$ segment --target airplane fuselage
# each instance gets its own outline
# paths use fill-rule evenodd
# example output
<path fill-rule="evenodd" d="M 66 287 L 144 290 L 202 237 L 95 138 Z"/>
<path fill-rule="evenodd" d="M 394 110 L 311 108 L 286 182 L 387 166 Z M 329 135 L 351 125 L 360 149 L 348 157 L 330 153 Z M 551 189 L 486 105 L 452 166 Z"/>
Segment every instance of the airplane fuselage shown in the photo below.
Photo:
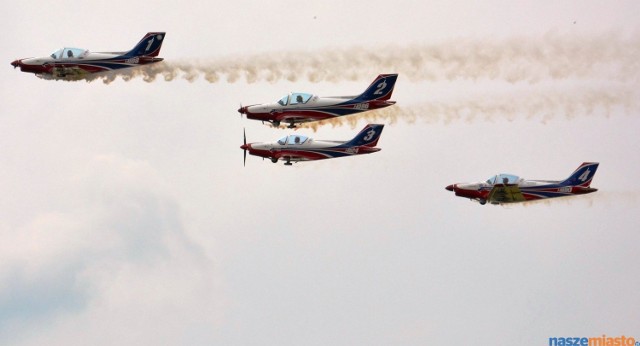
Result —
<path fill-rule="evenodd" d="M 446 190 L 454 192 L 456 196 L 467 198 L 477 201 L 481 204 L 489 203 L 493 204 L 497 204 L 521 202 L 591 193 L 597 191 L 597 189 L 589 187 L 600 163 L 595 162 L 583 162 L 566 180 L 528 180 L 522 179 L 515 175 L 509 174 L 501 174 L 495 175 L 483 182 L 469 183 L 459 183 L 446 186 Z"/>
<path fill-rule="evenodd" d="M 454 192 L 456 196 L 467 198 L 481 202 L 481 204 L 488 202 L 493 204 L 512 203 L 567 196 L 591 193 L 598 190 L 594 188 L 577 186 L 565 186 L 561 185 L 557 182 L 529 180 L 525 180 L 515 185 L 494 184 L 487 184 L 482 182 L 472 183 L 462 183 L 449 185 L 446 189 Z M 516 197 L 505 200 L 498 195 L 510 194 L 515 195 L 519 192 L 523 198 Z M 517 186 L 517 190 L 512 188 Z"/>
<path fill-rule="evenodd" d="M 247 119 L 265 121 L 278 124 L 281 122 L 292 124 L 323 120 L 336 117 L 354 114 L 387 107 L 395 104 L 395 101 L 383 100 L 377 100 L 357 102 L 352 101 L 352 97 L 320 97 L 315 95 L 305 104 L 284 106 L 278 103 L 271 103 L 247 106 L 240 109 L 242 113 L 246 115 Z"/>
<path fill-rule="evenodd" d="M 283 137 L 275 142 L 251 143 L 246 144 L 246 136 L 243 144 L 240 148 L 245 151 L 245 162 L 247 151 L 252 155 L 270 159 L 274 163 L 280 160 L 286 161 L 285 165 L 291 165 L 291 162 L 318 160 L 373 153 L 380 151 L 376 146 L 382 132 L 384 125 L 380 124 L 369 124 L 352 139 L 348 141 L 316 140 L 307 136 L 295 134 Z"/>
<path fill-rule="evenodd" d="M 158 57 L 166 32 L 148 32 L 130 51 L 118 52 L 93 52 L 82 48 L 64 47 L 45 57 L 26 58 L 14 60 L 11 64 L 15 68 L 19 67 L 22 72 L 33 73 L 37 76 L 46 79 L 79 80 L 90 74 L 132 67 L 160 62 L 164 59 Z"/>
<path fill-rule="evenodd" d="M 271 159 L 273 161 L 280 159 L 293 162 L 300 161 L 309 161 L 372 153 L 382 150 L 379 148 L 364 146 L 357 146 L 349 147 L 343 145 L 347 142 L 341 141 L 318 141 L 309 139 L 306 143 L 299 145 L 279 144 L 278 142 L 250 143 L 245 146 L 250 155 L 258 156 Z"/>
<path fill-rule="evenodd" d="M 374 110 L 393 105 L 397 102 L 390 100 L 398 74 L 382 74 L 377 76 L 362 94 L 355 96 L 344 96 L 322 97 L 308 93 L 293 92 L 286 95 L 276 102 L 239 107 L 238 112 L 245 115 L 248 119 L 268 122 L 275 126 L 279 126 L 281 122 L 288 123 L 289 127 L 293 127 L 298 123 L 316 121 Z"/>
<path fill-rule="evenodd" d="M 20 59 L 14 61 L 10 64 L 15 67 L 19 67 L 22 72 L 34 73 L 38 76 L 55 79 L 72 79 L 81 78 L 88 74 L 138 66 L 159 62 L 164 58 L 150 57 L 129 57 L 125 56 L 121 53 L 97 53 L 89 53 L 85 56 L 74 58 L 55 59 L 50 57 L 43 57 Z"/>

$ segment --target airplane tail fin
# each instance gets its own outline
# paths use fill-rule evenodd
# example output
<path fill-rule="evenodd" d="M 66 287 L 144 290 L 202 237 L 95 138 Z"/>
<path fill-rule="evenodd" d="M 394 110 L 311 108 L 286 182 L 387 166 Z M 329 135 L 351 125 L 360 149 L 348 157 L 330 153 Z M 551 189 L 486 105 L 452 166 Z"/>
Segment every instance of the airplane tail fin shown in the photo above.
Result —
<path fill-rule="evenodd" d="M 589 162 L 585 162 L 580 165 L 571 175 L 570 177 L 560 183 L 561 185 L 574 186 L 578 186 L 586 188 L 589 188 L 593 178 L 600 163 Z"/>
<path fill-rule="evenodd" d="M 159 53 L 165 36 L 165 32 L 149 32 L 138 42 L 134 48 L 124 55 L 133 57 L 137 56 L 143 56 L 156 57 Z"/>
<path fill-rule="evenodd" d="M 374 147 L 376 146 L 382 132 L 384 125 L 380 124 L 367 124 L 365 128 L 358 133 L 354 138 L 344 145 L 351 146 L 361 146 Z"/>
<path fill-rule="evenodd" d="M 394 87 L 398 76 L 398 74 L 382 74 L 377 77 L 363 93 L 354 99 L 358 101 L 363 101 L 380 100 L 382 101 L 389 100 L 393 92 Z"/>

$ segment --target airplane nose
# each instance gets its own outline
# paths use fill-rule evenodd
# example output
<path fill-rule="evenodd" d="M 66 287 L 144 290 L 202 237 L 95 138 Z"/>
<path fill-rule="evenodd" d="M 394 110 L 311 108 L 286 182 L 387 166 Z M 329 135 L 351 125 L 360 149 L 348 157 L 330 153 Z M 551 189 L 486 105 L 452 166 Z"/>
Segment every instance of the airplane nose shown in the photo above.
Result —
<path fill-rule="evenodd" d="M 247 110 L 247 107 L 240 107 L 237 111 L 241 114 L 245 114 Z"/>
<path fill-rule="evenodd" d="M 20 62 L 20 60 L 14 60 L 15 61 L 11 62 L 11 65 L 15 68 L 19 66 Z"/>
<path fill-rule="evenodd" d="M 248 149 L 248 145 L 246 144 L 242 144 L 244 145 L 240 146 L 241 149 L 246 150 Z"/>
<path fill-rule="evenodd" d="M 453 191 L 454 188 L 454 184 L 452 184 L 445 187 L 445 189 L 449 191 Z"/>

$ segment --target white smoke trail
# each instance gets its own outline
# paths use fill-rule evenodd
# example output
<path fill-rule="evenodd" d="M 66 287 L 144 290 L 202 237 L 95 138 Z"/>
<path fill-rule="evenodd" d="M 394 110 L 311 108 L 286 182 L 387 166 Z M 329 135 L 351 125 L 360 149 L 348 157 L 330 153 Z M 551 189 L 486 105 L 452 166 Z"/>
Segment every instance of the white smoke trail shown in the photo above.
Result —
<path fill-rule="evenodd" d="M 590 208 L 598 204 L 602 204 L 606 206 L 615 205 L 623 205 L 627 206 L 632 205 L 637 205 L 640 200 L 640 191 L 635 190 L 623 191 L 612 191 L 601 190 L 587 194 L 537 200 L 518 203 L 506 204 L 500 205 L 505 208 L 518 207 L 528 207 L 542 205 L 550 206 L 565 205 L 573 205 L 579 203 Z M 593 186 L 597 188 L 597 183 Z"/>
<path fill-rule="evenodd" d="M 480 98 L 472 98 L 447 101 L 435 101 L 413 106 L 402 106 L 396 105 L 378 110 L 366 112 L 355 115 L 334 118 L 316 122 L 300 124 L 301 128 L 309 128 L 315 131 L 321 126 L 329 124 L 333 127 L 349 125 L 353 130 L 361 120 L 371 123 L 381 122 L 392 125 L 400 120 L 410 124 L 419 121 L 432 124 L 441 122 L 447 124 L 457 121 L 462 121 L 470 123 L 478 120 L 493 121 L 500 119 L 511 121 L 523 118 L 530 120 L 538 119 L 545 124 L 557 117 L 574 118 L 580 116 L 593 116 L 600 115 L 609 117 L 615 109 L 627 114 L 640 112 L 640 91 L 634 86 L 622 86 L 597 89 L 589 88 L 570 89 L 566 91 L 544 90 L 531 91 L 524 93 L 512 93 L 505 95 L 491 95 Z"/>
<path fill-rule="evenodd" d="M 594 192 L 594 193 L 579 195 L 567 196 L 527 201 L 515 203 L 500 204 L 500 206 L 507 209 L 511 209 L 521 207 L 525 208 L 529 207 L 533 207 L 543 205 L 547 206 L 568 205 L 572 205 L 576 203 L 581 203 L 581 205 L 585 205 L 589 208 L 593 207 L 595 198 L 593 197 L 600 192 Z"/>
<path fill-rule="evenodd" d="M 426 44 L 400 47 L 391 45 L 372 48 L 329 49 L 312 52 L 285 52 L 193 61 L 169 61 L 128 69 L 112 71 L 103 75 L 91 76 L 88 80 L 102 79 L 106 83 L 110 83 L 118 75 L 127 81 L 138 77 L 150 83 L 161 77 L 166 81 L 173 81 L 180 77 L 191 83 L 201 77 L 211 83 L 223 81 L 232 83 L 243 80 L 250 84 L 259 81 L 275 82 L 281 80 L 295 81 L 306 78 L 309 82 L 355 80 L 369 80 L 381 73 L 399 73 L 402 77 L 413 81 L 472 80 L 503 80 L 511 83 L 524 82 L 535 83 L 542 80 L 552 80 L 601 77 L 610 80 L 625 81 L 638 81 L 640 76 L 640 35 L 604 34 L 598 36 L 580 37 L 550 33 L 539 38 L 525 37 L 515 37 L 499 41 L 462 39 L 436 44 Z"/>

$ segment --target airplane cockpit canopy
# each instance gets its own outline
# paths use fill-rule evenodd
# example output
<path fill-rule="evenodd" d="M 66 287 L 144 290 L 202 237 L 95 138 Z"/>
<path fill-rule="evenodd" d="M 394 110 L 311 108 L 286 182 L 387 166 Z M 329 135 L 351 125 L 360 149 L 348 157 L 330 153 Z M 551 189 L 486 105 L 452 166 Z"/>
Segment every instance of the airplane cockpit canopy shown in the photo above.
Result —
<path fill-rule="evenodd" d="M 289 95 L 286 95 L 280 99 L 277 103 L 283 106 L 286 106 L 288 103 Z"/>
<path fill-rule="evenodd" d="M 63 48 L 53 52 L 50 56 L 51 58 L 56 59 L 82 58 L 86 56 L 87 55 L 89 51 L 87 49 L 73 48 Z"/>
<path fill-rule="evenodd" d="M 499 174 L 493 176 L 486 180 L 487 185 L 488 184 L 516 184 L 520 179 L 518 176 L 510 174 Z"/>
<path fill-rule="evenodd" d="M 283 106 L 289 105 L 303 104 L 307 103 L 311 98 L 314 95 L 307 93 L 291 93 L 287 95 L 286 95 L 279 100 L 278 103 Z"/>
<path fill-rule="evenodd" d="M 308 139 L 308 137 L 303 135 L 290 135 L 288 136 L 282 137 L 282 138 L 278 140 L 278 144 L 283 145 L 299 145 L 305 143 Z"/>

